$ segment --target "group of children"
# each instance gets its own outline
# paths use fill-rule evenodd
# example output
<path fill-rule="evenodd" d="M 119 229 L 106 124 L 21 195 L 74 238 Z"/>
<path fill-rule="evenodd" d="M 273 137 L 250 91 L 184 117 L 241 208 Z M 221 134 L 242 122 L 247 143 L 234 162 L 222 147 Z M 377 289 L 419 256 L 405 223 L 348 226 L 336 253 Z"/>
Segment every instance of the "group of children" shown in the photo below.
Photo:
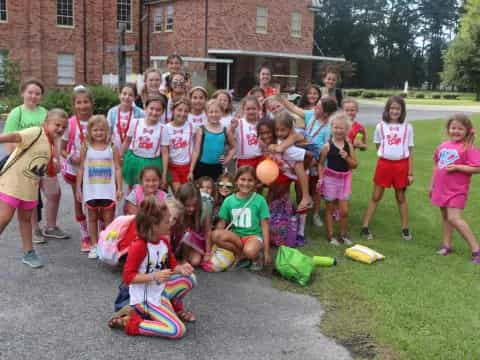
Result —
<path fill-rule="evenodd" d="M 270 86 L 271 70 L 263 65 L 259 72 L 259 84 L 241 101 L 239 110 L 234 113 L 231 95 L 225 90 L 216 91 L 210 99 L 204 87 L 191 87 L 189 76 L 181 70 L 181 57 L 171 56 L 168 60 L 169 72 L 162 75 L 156 68 L 145 71 L 145 86 L 139 97 L 133 84 L 126 84 L 119 91 L 120 104 L 110 109 L 107 115 L 94 115 L 94 99 L 87 87 L 77 86 L 72 93 L 72 117 L 58 109 L 49 110 L 43 125 L 1 135 L 0 142 L 18 144 L 0 171 L 0 234 L 17 210 L 25 255 L 23 261 L 34 268 L 42 265 L 32 246 L 32 214 L 37 205 L 40 178 L 60 172 L 73 191 L 75 218 L 81 228 L 81 249 L 92 259 L 97 258 L 97 243 L 100 231 L 111 223 L 118 213 L 135 215 L 135 225 L 124 269 L 123 280 L 129 287 L 130 305 L 136 310 L 116 314 L 108 325 L 123 328 L 129 336 L 139 334 L 180 338 L 185 330 L 184 321 L 194 321 L 196 316 L 184 309 L 182 299 L 195 285 L 194 267 L 210 261 L 214 246 L 231 251 L 235 258 L 232 268 L 250 267 L 255 272 L 271 262 L 269 220 L 274 201 L 289 201 L 293 183 L 297 194 L 296 213 L 304 214 L 312 209 L 314 226 L 324 225 L 320 216 L 321 198 L 325 201 L 325 220 L 327 239 L 331 245 L 352 244 L 348 231 L 348 216 L 353 170 L 359 165 L 354 152 L 367 149 L 366 130 L 357 119 L 358 103 L 336 89 L 337 73 L 327 69 L 324 89 L 313 85 L 307 88 L 300 106 L 296 106 L 276 93 L 276 89 Z M 443 238 L 440 255 L 451 253 L 451 237 L 454 229 L 458 230 L 471 246 L 473 262 L 480 263 L 480 248 L 471 230 L 461 216 L 467 197 L 471 174 L 480 172 L 480 153 L 474 145 L 474 132 L 471 121 L 464 115 L 456 115 L 447 122 L 447 133 L 450 140 L 440 145 L 434 156 L 435 165 L 431 189 L 431 202 L 442 210 Z M 378 156 L 374 179 L 374 190 L 366 211 L 361 232 L 362 238 L 373 239 L 369 223 L 386 188 L 394 187 L 400 213 L 402 238 L 412 240 L 408 225 L 407 187 L 413 182 L 413 128 L 407 120 L 404 98 L 393 96 L 387 101 L 382 119 L 375 128 L 374 139 Z M 22 112 L 38 112 L 43 88 L 37 80 L 30 80 L 21 86 L 25 104 L 19 107 Z M 266 158 L 273 160 L 279 168 L 279 175 L 274 182 L 266 186 L 258 181 L 255 168 Z M 334 219 L 339 220 L 339 234 L 334 236 Z M 35 97 L 28 93 L 33 87 L 41 90 Z M 299 218 L 303 230 L 306 215 Z M 56 144 L 57 138 L 61 138 L 59 153 Z"/>

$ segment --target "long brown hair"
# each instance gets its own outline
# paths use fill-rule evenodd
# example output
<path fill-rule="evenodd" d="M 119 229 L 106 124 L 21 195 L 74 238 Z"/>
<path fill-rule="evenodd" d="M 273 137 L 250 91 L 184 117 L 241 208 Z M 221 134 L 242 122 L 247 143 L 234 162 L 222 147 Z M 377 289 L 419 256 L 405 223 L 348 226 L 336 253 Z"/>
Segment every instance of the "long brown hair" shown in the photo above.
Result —
<path fill-rule="evenodd" d="M 201 228 L 202 203 L 201 195 L 199 189 L 192 183 L 186 183 L 181 186 L 176 193 L 175 196 L 184 206 L 188 200 L 196 199 L 196 207 L 195 211 L 193 215 L 193 219 L 189 219 L 193 222 L 194 231 L 199 232 Z M 188 219 L 188 215 L 184 213 L 184 221 Z"/>
<path fill-rule="evenodd" d="M 149 196 L 144 199 L 140 204 L 135 220 L 136 220 L 136 226 L 138 235 L 143 239 L 148 242 L 154 242 L 159 239 L 155 239 L 154 229 L 154 225 L 158 225 L 164 221 L 165 217 L 169 216 L 169 211 L 167 205 L 163 202 L 159 202 L 155 196 Z"/>
<path fill-rule="evenodd" d="M 475 140 L 475 130 L 473 126 L 473 124 L 469 117 L 466 114 L 461 113 L 455 114 L 449 118 L 446 124 L 447 135 L 451 125 L 453 122 L 457 122 L 461 124 L 466 130 L 466 134 L 464 139 L 464 143 L 466 146 L 470 146 L 474 144 Z"/>

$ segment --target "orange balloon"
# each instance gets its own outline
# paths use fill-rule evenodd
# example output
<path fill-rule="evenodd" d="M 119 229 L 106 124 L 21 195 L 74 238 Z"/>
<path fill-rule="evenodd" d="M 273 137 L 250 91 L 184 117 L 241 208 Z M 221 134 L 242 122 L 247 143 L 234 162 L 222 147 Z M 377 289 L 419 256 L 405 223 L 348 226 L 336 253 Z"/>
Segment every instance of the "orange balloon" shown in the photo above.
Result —
<path fill-rule="evenodd" d="M 269 185 L 273 183 L 277 178 L 279 174 L 279 168 L 277 164 L 277 163 L 270 159 L 266 159 L 261 162 L 258 165 L 256 169 L 256 174 L 258 179 L 263 183 L 267 185 Z"/>

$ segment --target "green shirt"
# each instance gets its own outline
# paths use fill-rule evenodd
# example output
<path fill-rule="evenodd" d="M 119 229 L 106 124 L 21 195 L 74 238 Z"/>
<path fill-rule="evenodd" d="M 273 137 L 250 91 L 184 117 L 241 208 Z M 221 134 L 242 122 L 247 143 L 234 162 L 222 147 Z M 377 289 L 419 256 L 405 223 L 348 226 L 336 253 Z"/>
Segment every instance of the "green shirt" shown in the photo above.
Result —
<path fill-rule="evenodd" d="M 21 105 L 14 108 L 9 114 L 6 121 L 4 128 L 4 133 L 8 133 L 15 132 L 26 129 L 32 127 L 37 127 L 42 126 L 46 118 L 47 114 L 47 110 L 39 105 L 35 111 L 29 111 L 25 106 Z"/>
<path fill-rule="evenodd" d="M 235 194 L 229 195 L 224 201 L 219 212 L 219 218 L 229 223 L 233 221 L 231 231 L 241 237 L 254 235 L 262 237 L 261 220 L 268 219 L 270 215 L 268 206 L 264 197 L 254 192 L 253 194 L 245 198 L 238 198 Z M 254 196 L 249 205 L 242 210 L 244 206 L 250 198 L 250 196 Z"/>

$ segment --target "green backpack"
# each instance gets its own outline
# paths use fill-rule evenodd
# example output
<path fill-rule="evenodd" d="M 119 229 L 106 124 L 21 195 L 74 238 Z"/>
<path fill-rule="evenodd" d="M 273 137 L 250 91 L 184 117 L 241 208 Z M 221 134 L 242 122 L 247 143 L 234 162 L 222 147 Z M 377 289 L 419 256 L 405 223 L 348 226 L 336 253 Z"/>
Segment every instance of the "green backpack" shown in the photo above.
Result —
<path fill-rule="evenodd" d="M 280 246 L 277 253 L 275 263 L 275 267 L 279 274 L 285 278 L 296 282 L 303 286 L 304 286 L 309 282 L 312 273 L 315 267 L 313 260 L 310 256 L 304 255 L 303 253 L 296 249 L 285 246 Z"/>

